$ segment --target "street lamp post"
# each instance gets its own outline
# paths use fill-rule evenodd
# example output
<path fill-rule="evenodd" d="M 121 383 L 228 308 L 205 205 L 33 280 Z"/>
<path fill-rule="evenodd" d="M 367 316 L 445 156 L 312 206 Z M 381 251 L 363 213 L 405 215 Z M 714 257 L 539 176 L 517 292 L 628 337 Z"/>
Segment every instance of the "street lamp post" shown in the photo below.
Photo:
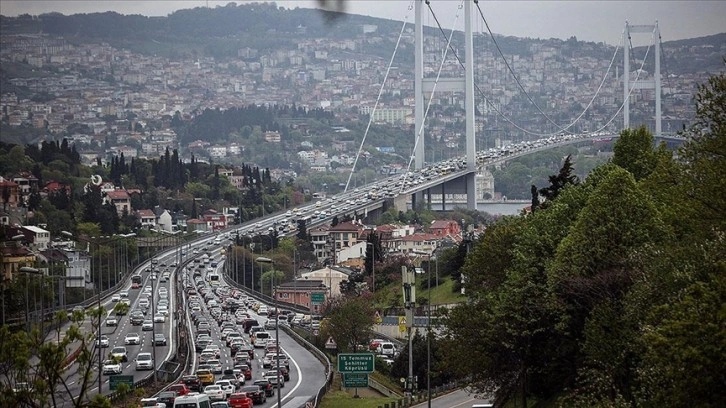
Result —
<path fill-rule="evenodd" d="M 156 332 L 155 327 L 156 324 L 155 319 L 155 301 L 154 296 L 156 292 L 154 287 L 155 285 L 156 279 L 151 279 L 152 290 L 151 294 L 151 298 L 150 305 L 151 303 L 152 323 L 152 358 L 154 366 L 153 373 L 153 386 L 156 387 L 157 378 L 157 374 L 156 345 L 155 337 Z M 155 270 L 155 257 L 152 257 L 151 264 L 151 272 L 150 279 L 153 275 Z"/>
<path fill-rule="evenodd" d="M 97 264 L 98 271 L 97 294 L 97 313 L 98 315 L 96 341 L 100 341 L 101 335 L 101 318 L 102 314 L 101 295 L 101 272 L 100 265 Z M 98 393 L 101 394 L 102 390 L 102 358 L 101 347 L 97 347 L 98 351 Z M 90 244 L 94 244 L 95 243 L 83 238 L 74 236 L 73 234 L 67 231 L 61 231 L 61 234 L 80 241 Z M 93 263 L 93 259 L 91 256 L 91 266 Z M 96 242 L 95 241 L 96 246 L 100 245 Z"/>
<path fill-rule="evenodd" d="M 98 325 L 97 330 L 96 341 L 100 341 L 101 335 L 102 316 L 101 293 L 101 274 L 100 261 L 97 264 L 98 273 L 97 292 L 97 306 L 98 318 L 97 323 Z M 98 393 L 101 394 L 102 390 L 102 357 L 101 348 L 98 346 Z M 67 231 L 61 231 L 61 234 L 73 239 L 87 243 L 90 245 L 94 244 L 99 248 L 102 242 L 95 241 L 95 242 L 84 238 L 75 236 L 71 233 Z M 120 235 L 120 237 L 125 238 L 135 236 L 135 234 L 130 234 Z M 110 242 L 116 237 L 112 237 L 112 239 L 102 243 Z"/>
<path fill-rule="evenodd" d="M 277 293 L 273 293 L 274 306 L 275 310 L 275 333 L 276 355 L 276 365 L 277 387 L 277 406 L 278 408 L 282 407 L 281 402 L 281 390 L 280 383 L 281 379 L 280 370 L 280 365 L 279 326 L 279 320 L 277 314 L 279 314 Z M 271 258 L 263 257 L 258 257 L 255 261 L 262 263 L 269 263 L 271 266 L 271 289 L 273 285 L 274 271 L 274 262 Z"/>

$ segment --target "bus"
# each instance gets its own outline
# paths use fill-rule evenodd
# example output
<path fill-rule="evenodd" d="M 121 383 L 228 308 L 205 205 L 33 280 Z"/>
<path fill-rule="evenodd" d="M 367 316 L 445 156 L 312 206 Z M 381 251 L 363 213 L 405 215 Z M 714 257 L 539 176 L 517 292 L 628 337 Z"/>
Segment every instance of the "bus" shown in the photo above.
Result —
<path fill-rule="evenodd" d="M 142 279 L 141 275 L 133 275 L 131 281 L 132 281 L 132 285 L 131 288 L 134 289 L 138 289 L 140 288 L 142 283 Z"/>

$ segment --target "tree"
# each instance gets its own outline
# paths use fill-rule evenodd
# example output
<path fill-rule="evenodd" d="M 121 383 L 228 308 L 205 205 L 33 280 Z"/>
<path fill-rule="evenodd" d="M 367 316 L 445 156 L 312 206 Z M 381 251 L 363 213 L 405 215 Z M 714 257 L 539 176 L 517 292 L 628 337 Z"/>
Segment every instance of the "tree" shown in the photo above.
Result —
<path fill-rule="evenodd" d="M 565 160 L 560 170 L 557 175 L 549 176 L 550 186 L 540 189 L 539 194 L 547 200 L 554 200 L 567 185 L 574 185 L 579 182 L 578 177 L 572 174 L 574 170 L 571 160 L 571 155 L 568 155 Z"/>
<path fill-rule="evenodd" d="M 350 351 L 357 352 L 359 345 L 367 344 L 370 339 L 370 332 L 375 322 L 375 311 L 370 300 L 364 297 L 338 297 L 333 299 L 329 299 L 324 308 L 324 315 L 327 322 L 323 336 L 332 336 L 336 343 L 340 351 Z"/>
<path fill-rule="evenodd" d="M 653 148 L 654 144 L 654 136 L 643 126 L 636 129 L 625 129 L 621 131 L 620 136 L 613 146 L 614 154 L 612 160 L 613 163 L 629 171 L 637 181 L 647 177 L 653 170 L 657 162 L 657 156 Z"/>
<path fill-rule="evenodd" d="M 7 326 L 0 327 L 0 368 L 2 380 L 0 380 L 0 406 L 52 407 L 64 404 L 79 408 L 87 406 L 88 393 L 92 386 L 92 375 L 97 369 L 98 354 L 102 349 L 93 346 L 97 325 L 97 316 L 104 311 L 91 309 L 87 314 L 92 326 L 89 331 L 79 329 L 85 317 L 83 312 L 72 312 L 70 324 L 65 331 L 62 325 L 67 324 L 69 318 L 64 310 L 54 316 L 54 322 L 58 323 L 55 332 L 57 342 L 45 342 L 45 335 L 34 329 L 30 333 L 24 332 L 10 333 Z M 68 381 L 76 376 L 69 376 L 67 364 L 67 349 L 76 342 L 80 342 L 75 363 L 68 367 L 75 367 L 77 376 L 73 389 Z M 16 393 L 12 391 L 20 383 L 27 383 L 32 391 Z M 99 396 L 98 401 L 107 400 L 104 396 Z"/>
<path fill-rule="evenodd" d="M 380 262 L 383 258 L 383 249 L 380 236 L 374 231 L 369 234 L 366 241 L 367 245 L 366 244 L 365 262 L 364 264 L 366 276 L 372 276 L 374 266 L 376 262 Z M 375 287 L 370 289 L 375 290 Z"/>

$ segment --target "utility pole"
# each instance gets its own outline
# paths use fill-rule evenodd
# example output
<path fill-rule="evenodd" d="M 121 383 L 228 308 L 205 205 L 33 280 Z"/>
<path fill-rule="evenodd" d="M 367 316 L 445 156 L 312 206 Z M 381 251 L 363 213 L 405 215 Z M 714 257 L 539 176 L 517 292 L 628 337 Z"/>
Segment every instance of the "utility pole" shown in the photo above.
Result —
<path fill-rule="evenodd" d="M 406 383 L 406 391 L 409 403 L 410 404 L 412 400 L 413 387 L 413 354 L 412 341 L 413 319 L 414 315 L 413 310 L 415 306 L 416 297 L 415 296 L 415 268 L 413 267 L 402 266 L 403 296 L 406 312 L 405 316 L 408 338 L 408 377 Z"/>

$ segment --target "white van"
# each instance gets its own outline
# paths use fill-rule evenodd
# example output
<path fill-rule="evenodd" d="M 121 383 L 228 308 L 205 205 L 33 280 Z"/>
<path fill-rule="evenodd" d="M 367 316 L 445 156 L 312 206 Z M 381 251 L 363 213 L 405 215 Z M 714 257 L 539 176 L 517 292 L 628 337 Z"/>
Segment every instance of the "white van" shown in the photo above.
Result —
<path fill-rule="evenodd" d="M 210 400 L 208 396 L 204 394 L 198 394 L 197 393 L 180 396 L 175 397 L 173 408 L 211 408 Z"/>
<path fill-rule="evenodd" d="M 262 331 L 254 333 L 254 337 L 253 346 L 256 348 L 262 348 L 266 347 L 267 341 L 270 337 L 269 333 Z"/>
<path fill-rule="evenodd" d="M 384 341 L 379 343 L 377 350 L 378 353 L 385 356 L 395 356 L 396 352 L 396 348 L 394 344 L 391 342 Z"/>

